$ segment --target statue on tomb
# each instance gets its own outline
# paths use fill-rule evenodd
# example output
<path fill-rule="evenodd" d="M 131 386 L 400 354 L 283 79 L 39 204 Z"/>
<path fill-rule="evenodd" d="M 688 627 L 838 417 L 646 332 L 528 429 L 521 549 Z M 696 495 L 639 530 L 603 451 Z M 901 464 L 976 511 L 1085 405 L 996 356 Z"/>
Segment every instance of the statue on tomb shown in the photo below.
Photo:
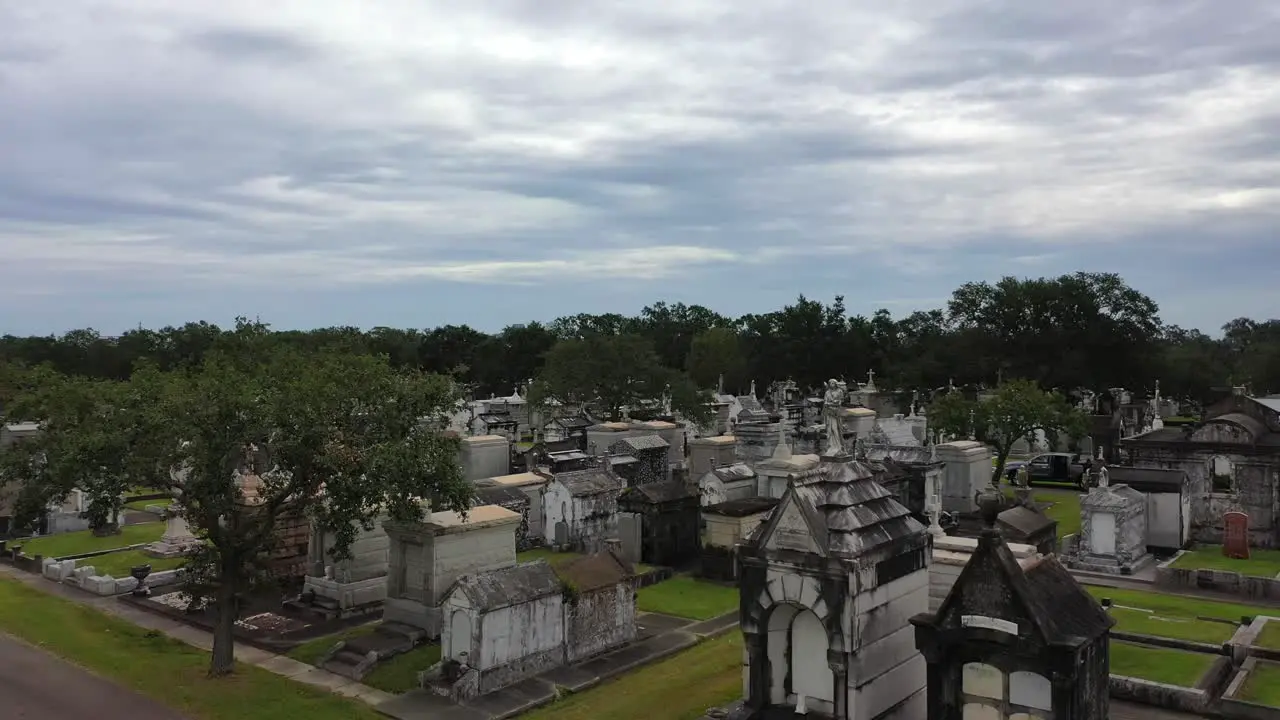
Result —
<path fill-rule="evenodd" d="M 824 397 L 823 415 L 827 437 L 827 447 L 826 454 L 834 455 L 843 453 L 843 430 L 841 422 L 841 411 L 844 399 L 844 393 L 837 380 L 833 379 L 828 381 Z"/>
<path fill-rule="evenodd" d="M 672 414 L 672 401 L 671 386 L 669 383 L 664 386 L 662 397 L 662 411 L 664 415 L 669 416 Z"/>

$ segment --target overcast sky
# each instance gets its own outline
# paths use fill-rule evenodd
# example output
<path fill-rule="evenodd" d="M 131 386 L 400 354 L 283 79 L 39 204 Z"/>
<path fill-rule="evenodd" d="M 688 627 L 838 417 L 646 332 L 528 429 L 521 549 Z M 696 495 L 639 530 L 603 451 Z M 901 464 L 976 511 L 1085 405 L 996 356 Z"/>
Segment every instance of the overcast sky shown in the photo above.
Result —
<path fill-rule="evenodd" d="M 697 302 L 729 315 L 772 310 L 802 293 L 825 301 L 840 293 L 855 313 L 937 307 L 963 281 L 1108 269 L 1158 300 L 1165 320 L 1210 331 L 1234 316 L 1280 316 L 1280 1 L 1096 0 L 703 1 L 151 0 L 0 0 L 0 333 L 45 333 L 92 325 L 103 332 L 249 315 L 282 327 L 471 324 L 484 329 L 578 312 L 634 312 L 654 300 Z"/>

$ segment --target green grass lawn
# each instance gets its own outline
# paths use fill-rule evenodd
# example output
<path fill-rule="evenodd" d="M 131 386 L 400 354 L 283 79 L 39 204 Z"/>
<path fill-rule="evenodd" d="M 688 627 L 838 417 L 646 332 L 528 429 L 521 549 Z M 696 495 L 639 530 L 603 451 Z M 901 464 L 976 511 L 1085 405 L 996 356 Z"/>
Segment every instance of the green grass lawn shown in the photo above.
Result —
<path fill-rule="evenodd" d="M 1109 612 L 1117 621 L 1115 630 L 1140 634 L 1217 644 L 1225 642 L 1233 636 L 1242 617 L 1259 614 L 1260 608 L 1223 602 L 1149 592 L 1117 589 L 1098 586 L 1084 585 L 1085 589 L 1096 598 L 1110 598 L 1114 604 L 1123 607 L 1112 607 Z M 1216 622 L 1197 618 L 1211 618 L 1228 622 Z"/>
<path fill-rule="evenodd" d="M 1246 680 L 1244 686 L 1240 692 L 1240 699 L 1250 702 L 1275 707 L 1280 707 L 1280 664 L 1259 662 Z"/>
<path fill-rule="evenodd" d="M 698 720 L 709 708 L 728 704 L 742 696 L 742 634 L 734 632 L 701 643 L 687 650 L 580 693 L 576 693 L 545 707 L 521 716 L 521 720 L 649 720 L 660 717 L 664 720 Z"/>
<path fill-rule="evenodd" d="M 1145 646 L 1113 641 L 1110 644 L 1110 674 L 1137 678 L 1185 687 L 1193 687 L 1205 674 L 1217 656 L 1208 654 Z"/>
<path fill-rule="evenodd" d="M 376 628 L 377 622 L 350 628 L 340 632 L 316 638 L 300 644 L 286 653 L 288 657 L 308 664 L 315 665 L 321 656 L 336 642 L 348 640 L 368 634 Z"/>
<path fill-rule="evenodd" d="M 362 681 L 366 685 L 391 693 L 400 694 L 418 688 L 417 674 L 429 668 L 439 661 L 441 656 L 441 647 L 438 643 L 420 646 L 409 652 L 394 657 L 387 661 L 376 666 Z"/>
<path fill-rule="evenodd" d="M 77 566 L 92 565 L 98 575 L 109 575 L 115 578 L 122 578 L 130 575 L 132 567 L 143 564 L 150 564 L 153 572 L 158 572 L 177 568 L 183 565 L 185 558 L 153 558 L 148 556 L 140 550 L 130 550 L 117 552 L 77 561 Z"/>
<path fill-rule="evenodd" d="M 672 579 L 638 590 L 637 606 L 640 611 L 658 613 L 699 620 L 706 620 L 726 614 L 739 608 L 739 594 L 737 588 L 725 586 L 696 579 L 688 575 L 676 575 Z"/>
<path fill-rule="evenodd" d="M 1059 538 L 1072 534 L 1078 534 L 1081 526 L 1080 505 L 1080 492 L 1071 489 L 1043 488 L 1032 488 L 1032 498 L 1040 507 L 1045 508 L 1044 512 L 1046 516 L 1058 522 L 1058 529 L 1057 534 Z M 1004 491 L 1006 497 L 1014 498 L 1014 488 L 1008 485 Z"/>
<path fill-rule="evenodd" d="M 1267 609 L 1256 606 L 1144 591 L 1120 589 L 1086 584 L 1082 587 L 1096 598 L 1110 598 L 1115 604 L 1147 610 L 1160 615 L 1170 617 L 1206 617 L 1238 623 L 1243 616 L 1254 616 L 1267 613 Z"/>
<path fill-rule="evenodd" d="M 159 505 L 163 506 L 168 505 L 168 501 L 161 499 L 154 499 L 150 500 L 132 500 L 124 503 L 124 507 L 128 509 L 141 512 L 146 511 L 146 506 L 151 505 Z"/>
<path fill-rule="evenodd" d="M 441 648 L 437 643 L 421 646 L 377 666 L 361 681 L 366 685 L 392 693 L 400 694 L 418 687 L 417 674 L 438 662 L 441 656 Z M 348 640 L 373 632 L 378 623 L 373 622 L 305 642 L 289 651 L 287 656 L 304 663 L 315 665 L 323 654 L 339 640 Z"/>
<path fill-rule="evenodd" d="M 1221 546 L 1211 545 L 1197 548 L 1182 554 L 1172 563 L 1171 567 L 1190 569 L 1210 569 L 1235 572 L 1247 575 L 1275 578 L 1280 573 L 1280 550 L 1250 549 L 1250 559 L 1234 559 L 1223 555 Z"/>
<path fill-rule="evenodd" d="M 1263 647 L 1276 650 L 1280 650 L 1280 620 L 1269 620 L 1264 625 L 1262 630 L 1254 641 L 1255 646 Z"/>
<path fill-rule="evenodd" d="M 1218 645 L 1227 641 L 1234 635 L 1237 627 L 1224 623 L 1199 620 L 1189 617 L 1171 617 L 1134 610 L 1113 607 L 1108 610 L 1117 623 L 1115 629 L 1120 631 L 1153 636 L 1181 639 Z"/>
<path fill-rule="evenodd" d="M 206 678 L 209 654 L 163 635 L 5 579 L 0 579 L 0 631 L 13 635 L 164 704 L 194 720 L 278 720 L 282 718 L 307 718 L 311 720 L 375 720 L 381 716 L 365 705 L 287 679 L 252 666 L 238 665 L 234 676 L 217 679 Z"/>
<path fill-rule="evenodd" d="M 165 529 L 165 522 L 157 522 L 123 526 L 119 534 L 97 537 L 89 530 L 45 536 L 37 538 L 21 543 L 23 554 L 29 556 L 42 555 L 47 558 L 54 558 L 113 549 L 143 543 L 149 543 L 159 540 Z"/>

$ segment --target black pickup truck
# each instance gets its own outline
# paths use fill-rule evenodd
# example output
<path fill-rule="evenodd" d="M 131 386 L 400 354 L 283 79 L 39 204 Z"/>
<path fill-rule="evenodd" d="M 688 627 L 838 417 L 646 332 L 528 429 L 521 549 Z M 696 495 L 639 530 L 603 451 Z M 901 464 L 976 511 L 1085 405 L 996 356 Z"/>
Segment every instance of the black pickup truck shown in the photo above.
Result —
<path fill-rule="evenodd" d="M 1084 488 L 1089 464 L 1088 459 L 1069 453 L 1044 453 L 1023 461 L 1009 462 L 1005 468 L 1005 474 L 1009 484 L 1016 484 L 1018 471 L 1025 467 L 1027 471 L 1027 482 L 1029 486 L 1039 482 L 1069 483 Z"/>

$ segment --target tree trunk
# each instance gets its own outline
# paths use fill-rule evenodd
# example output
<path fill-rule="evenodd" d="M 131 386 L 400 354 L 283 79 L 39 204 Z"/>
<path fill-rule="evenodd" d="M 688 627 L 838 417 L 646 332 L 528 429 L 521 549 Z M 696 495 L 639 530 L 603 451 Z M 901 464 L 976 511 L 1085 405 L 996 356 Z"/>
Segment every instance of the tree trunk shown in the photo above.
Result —
<path fill-rule="evenodd" d="M 234 667 L 234 631 L 235 623 L 238 618 L 238 607 L 235 584 L 228 578 L 223 578 L 216 595 L 215 610 L 216 615 L 210 666 L 209 677 L 217 677 L 232 674 Z"/>
<path fill-rule="evenodd" d="M 993 470 L 992 485 L 998 488 L 1003 479 L 1006 463 L 1012 448 L 1012 442 L 1005 445 L 997 445 L 997 460 L 995 469 Z"/>

